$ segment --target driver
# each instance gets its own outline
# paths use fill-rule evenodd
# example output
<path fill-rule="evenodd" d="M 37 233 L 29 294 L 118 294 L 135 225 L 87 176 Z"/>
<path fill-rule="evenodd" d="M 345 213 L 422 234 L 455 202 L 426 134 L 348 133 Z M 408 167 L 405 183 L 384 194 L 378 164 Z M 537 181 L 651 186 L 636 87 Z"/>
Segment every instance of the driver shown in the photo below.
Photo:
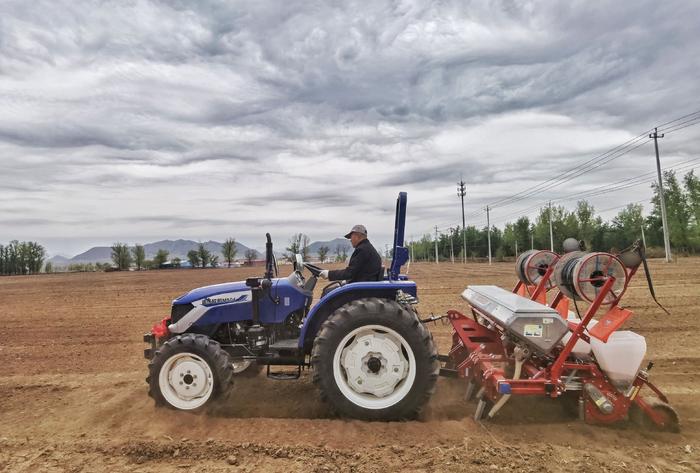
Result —
<path fill-rule="evenodd" d="M 347 267 L 341 270 L 324 270 L 318 275 L 322 278 L 333 281 L 344 280 L 348 282 L 375 281 L 379 280 L 383 277 L 381 257 L 367 238 L 367 231 L 365 225 L 355 225 L 344 238 L 350 239 L 354 250 Z"/>

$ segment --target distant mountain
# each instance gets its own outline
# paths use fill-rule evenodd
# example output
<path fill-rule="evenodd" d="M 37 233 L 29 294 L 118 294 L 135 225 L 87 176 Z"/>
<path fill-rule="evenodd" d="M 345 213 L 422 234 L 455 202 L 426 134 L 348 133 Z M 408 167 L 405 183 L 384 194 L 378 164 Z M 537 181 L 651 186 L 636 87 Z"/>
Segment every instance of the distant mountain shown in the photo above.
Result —
<path fill-rule="evenodd" d="M 178 239 L 180 240 L 164 240 L 156 242 L 144 244 L 147 259 L 152 259 L 156 254 L 159 249 L 168 250 L 170 259 L 178 257 L 183 260 L 187 260 L 187 254 L 190 250 L 198 248 L 200 242 Z M 62 256 L 56 256 L 49 259 L 55 266 L 66 266 L 73 263 L 100 263 L 111 262 L 111 247 L 102 246 L 98 246 L 90 249 L 71 258 L 66 258 Z M 223 256 L 221 253 L 222 243 L 214 241 L 208 241 L 204 243 L 206 249 L 219 256 L 219 261 L 223 263 Z M 236 241 L 236 259 L 241 260 L 245 258 L 245 252 L 250 248 Z"/>
<path fill-rule="evenodd" d="M 187 254 L 190 250 L 198 248 L 199 242 L 179 239 L 174 241 L 170 240 L 164 240 L 152 243 L 144 244 L 147 259 L 152 259 L 156 254 L 159 249 L 167 250 L 172 258 L 178 257 L 184 260 Z M 203 244 L 208 251 L 219 256 L 220 261 L 224 261 L 221 252 L 223 244 L 215 241 L 208 241 Z M 245 252 L 250 248 L 238 242 L 236 242 L 236 259 L 244 259 Z"/>
<path fill-rule="evenodd" d="M 199 242 L 191 240 L 177 239 L 179 240 L 165 240 L 144 244 L 147 259 L 152 259 L 159 249 L 168 250 L 170 260 L 176 257 L 186 261 L 188 251 L 198 248 Z M 111 263 L 111 247 L 105 246 L 96 246 L 71 258 L 60 256 L 54 256 L 48 260 L 58 267 L 65 266 L 74 263 Z M 314 241 L 309 246 L 309 252 L 312 256 L 317 257 L 319 248 L 325 245 L 330 249 L 328 257 L 334 257 L 337 247 L 345 248 L 348 255 L 352 254 L 353 249 L 349 240 L 344 238 L 338 238 L 328 241 Z M 214 241 L 208 241 L 204 243 L 206 249 L 219 256 L 219 261 L 223 263 L 223 257 L 221 253 L 222 243 Z M 236 241 L 237 254 L 236 260 L 243 260 L 249 247 Z M 276 258 L 281 261 L 284 252 L 283 248 L 275 247 Z M 264 258 L 264 250 L 258 250 L 258 258 Z"/>
<path fill-rule="evenodd" d="M 61 266 L 69 264 L 71 258 L 67 258 L 61 255 L 57 255 L 48 259 L 47 262 L 51 262 L 54 266 Z"/>
<path fill-rule="evenodd" d="M 348 255 L 352 254 L 353 250 L 352 246 L 349 239 L 341 238 L 337 238 L 329 241 L 318 241 L 314 242 L 309 245 L 309 253 L 313 255 L 318 255 L 318 251 L 321 246 L 326 246 L 330 249 L 329 256 L 335 255 L 336 249 L 339 246 L 346 249 Z"/>
<path fill-rule="evenodd" d="M 100 246 L 98 247 L 94 247 L 82 253 L 75 256 L 68 261 L 68 264 L 73 263 L 103 263 L 111 261 L 111 247 Z"/>

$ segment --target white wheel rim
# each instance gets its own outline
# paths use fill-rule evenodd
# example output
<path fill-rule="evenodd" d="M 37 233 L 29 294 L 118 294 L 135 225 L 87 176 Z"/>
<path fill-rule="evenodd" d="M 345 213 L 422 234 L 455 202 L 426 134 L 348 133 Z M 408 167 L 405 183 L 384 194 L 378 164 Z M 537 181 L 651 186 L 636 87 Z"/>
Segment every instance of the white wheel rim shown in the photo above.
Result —
<path fill-rule="evenodd" d="M 202 358 L 192 353 L 179 353 L 168 358 L 161 369 L 159 375 L 159 386 L 162 394 L 166 401 L 177 409 L 188 410 L 195 409 L 205 404 L 209 399 L 213 391 L 214 383 L 212 370 Z"/>
<path fill-rule="evenodd" d="M 237 361 L 233 361 L 232 364 L 233 373 L 235 374 L 239 374 L 243 372 L 251 366 L 252 362 L 252 360 L 241 360 Z"/>
<path fill-rule="evenodd" d="M 333 361 L 333 373 L 336 384 L 343 395 L 352 403 L 365 409 L 385 409 L 401 401 L 409 392 L 416 378 L 416 364 L 414 354 L 406 340 L 394 330 L 380 325 L 366 325 L 355 329 L 346 335 L 336 349 Z"/>

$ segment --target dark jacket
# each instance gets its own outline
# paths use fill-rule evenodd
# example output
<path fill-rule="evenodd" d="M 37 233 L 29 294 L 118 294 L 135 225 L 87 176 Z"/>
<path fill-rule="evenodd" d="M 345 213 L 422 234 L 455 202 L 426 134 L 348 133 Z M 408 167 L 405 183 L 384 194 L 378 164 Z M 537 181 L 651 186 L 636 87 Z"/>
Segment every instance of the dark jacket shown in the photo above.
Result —
<path fill-rule="evenodd" d="M 382 265 L 381 257 L 368 240 L 364 239 L 358 244 L 350 258 L 347 268 L 340 270 L 329 270 L 328 279 L 332 281 L 341 280 L 347 280 L 347 282 L 376 281 L 383 277 L 381 273 Z"/>

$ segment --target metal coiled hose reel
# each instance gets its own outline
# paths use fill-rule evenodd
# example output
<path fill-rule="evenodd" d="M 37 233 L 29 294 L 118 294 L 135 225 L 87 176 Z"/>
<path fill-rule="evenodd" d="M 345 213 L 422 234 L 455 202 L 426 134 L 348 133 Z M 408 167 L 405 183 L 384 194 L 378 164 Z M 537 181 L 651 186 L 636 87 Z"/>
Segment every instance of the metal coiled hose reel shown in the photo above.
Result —
<path fill-rule="evenodd" d="M 598 296 L 603 286 L 609 278 L 614 278 L 614 283 L 603 298 L 602 305 L 609 305 L 618 302 L 627 288 L 628 280 L 628 274 L 625 266 L 619 258 L 609 253 L 598 252 L 594 253 L 572 252 L 561 257 L 554 267 L 553 278 L 555 283 L 563 294 L 571 299 L 584 300 L 592 303 Z"/>
<path fill-rule="evenodd" d="M 535 286 L 539 284 L 549 268 L 557 262 L 559 258 L 558 254 L 545 250 L 528 250 L 519 256 L 516 263 L 516 273 L 520 281 L 527 285 L 531 285 Z M 550 279 L 547 283 L 547 289 L 554 287 Z"/>

